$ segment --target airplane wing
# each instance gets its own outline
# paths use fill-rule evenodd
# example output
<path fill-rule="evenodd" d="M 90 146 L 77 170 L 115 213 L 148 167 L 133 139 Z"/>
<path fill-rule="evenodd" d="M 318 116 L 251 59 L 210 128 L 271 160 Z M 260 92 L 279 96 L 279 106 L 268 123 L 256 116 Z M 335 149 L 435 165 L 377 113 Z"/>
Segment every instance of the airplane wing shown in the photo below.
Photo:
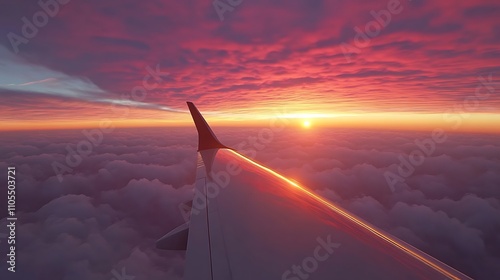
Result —
<path fill-rule="evenodd" d="M 199 148 L 195 192 L 191 207 L 190 221 L 174 230 L 158 241 L 157 246 L 164 249 L 187 249 L 184 280 L 276 280 L 377 279 L 472 279 L 467 276 L 365 221 L 299 184 L 221 144 L 194 104 L 187 102 L 199 135 Z"/>

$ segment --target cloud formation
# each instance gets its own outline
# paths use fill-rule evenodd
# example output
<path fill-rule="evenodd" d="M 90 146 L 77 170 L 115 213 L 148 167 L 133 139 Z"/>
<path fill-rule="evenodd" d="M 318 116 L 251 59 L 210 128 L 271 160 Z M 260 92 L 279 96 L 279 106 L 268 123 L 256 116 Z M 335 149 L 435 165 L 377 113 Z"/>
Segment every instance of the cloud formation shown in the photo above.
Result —
<path fill-rule="evenodd" d="M 79 131 L 58 131 L 5 133 L 0 146 L 1 167 L 5 170 L 7 165 L 15 165 L 18 173 L 18 239 L 19 271 L 15 279 L 33 278 L 42 279 L 111 279 L 113 270 L 120 272 L 124 266 L 127 273 L 142 279 L 182 279 L 184 254 L 156 250 L 153 243 L 171 229 L 184 222 L 178 206 L 191 198 L 196 164 L 196 134 L 193 128 L 166 129 L 121 129 L 106 135 L 102 143 L 72 172 L 64 175 L 64 181 L 60 183 L 51 167 L 51 162 L 64 160 L 68 143 L 74 146 L 83 137 Z M 275 132 L 272 142 L 254 148 L 257 160 L 312 189 L 370 222 L 476 279 L 494 279 L 498 277 L 500 217 L 500 170 L 498 136 L 483 134 L 450 134 L 447 142 L 437 146 L 435 152 L 393 192 L 384 178 L 384 172 L 399 165 L 398 155 L 410 153 L 414 148 L 414 139 L 428 137 L 427 133 L 415 132 L 310 129 L 299 131 L 292 127 L 280 132 Z M 220 128 L 215 130 L 222 142 L 232 147 L 259 133 L 259 129 L 232 129 Z"/>
<path fill-rule="evenodd" d="M 130 107 L 175 112 L 187 112 L 184 110 L 178 110 L 157 104 L 141 102 L 147 95 L 147 90 L 151 87 L 157 87 L 150 80 L 162 81 L 162 76 L 168 76 L 168 73 L 162 72 L 158 65 L 155 70 L 147 66 L 148 73 L 145 77 L 144 87 L 135 87 L 132 96 L 119 98 L 114 94 L 106 91 L 100 88 L 87 78 L 70 76 L 63 73 L 52 70 L 42 66 L 31 64 L 20 58 L 12 54 L 7 50 L 0 46 L 0 57 L 3 62 L 0 66 L 0 72 L 4 73 L 1 78 L 0 83 L 0 89 L 4 94 L 15 93 L 15 95 L 27 94 L 36 95 L 32 97 L 38 99 L 37 95 L 39 94 L 52 96 L 64 100 L 70 99 L 85 102 L 100 103 L 112 105 L 128 106 Z"/>

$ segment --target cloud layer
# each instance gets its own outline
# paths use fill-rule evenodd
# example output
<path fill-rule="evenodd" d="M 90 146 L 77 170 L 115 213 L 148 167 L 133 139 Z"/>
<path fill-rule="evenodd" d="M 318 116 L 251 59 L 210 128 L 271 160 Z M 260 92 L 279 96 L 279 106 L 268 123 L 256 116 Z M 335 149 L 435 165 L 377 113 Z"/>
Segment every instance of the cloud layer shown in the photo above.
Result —
<path fill-rule="evenodd" d="M 18 271 L 15 279 L 111 279 L 114 271 L 120 272 L 122 268 L 139 279 L 182 279 L 184 254 L 156 250 L 153 242 L 183 221 L 178 205 L 190 199 L 196 163 L 196 134 L 193 128 L 172 129 L 140 129 L 118 130 L 104 136 L 103 142 L 72 171 L 64 174 L 60 183 L 51 166 L 54 161 L 64 163 L 68 144 L 75 149 L 78 142 L 85 138 L 80 131 L 21 132 L 4 134 L 0 148 L 0 170 L 14 164 L 17 168 L 18 204 Z M 219 139 L 229 146 L 241 146 L 247 153 L 256 155 L 257 160 L 313 189 L 363 218 L 476 279 L 494 279 L 499 276 L 500 228 L 500 150 L 498 136 L 482 134 L 449 134 L 446 143 L 437 144 L 434 152 L 392 191 L 384 177 L 384 172 L 395 170 L 400 163 L 398 156 L 410 154 L 415 148 L 414 140 L 429 137 L 426 133 L 347 130 L 298 130 L 290 128 L 274 133 L 270 143 L 259 141 L 260 129 L 216 129 Z M 255 137 L 257 144 L 252 144 L 248 137 Z M 2 263 L 2 276 L 5 270 Z"/>

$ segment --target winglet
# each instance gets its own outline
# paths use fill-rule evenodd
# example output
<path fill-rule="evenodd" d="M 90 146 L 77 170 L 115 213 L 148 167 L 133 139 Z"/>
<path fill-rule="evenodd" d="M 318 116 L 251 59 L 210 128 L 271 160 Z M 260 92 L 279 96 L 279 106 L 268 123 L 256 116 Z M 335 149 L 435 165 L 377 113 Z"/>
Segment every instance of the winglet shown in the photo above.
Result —
<path fill-rule="evenodd" d="M 228 148 L 219 141 L 213 132 L 210 127 L 196 107 L 192 102 L 187 102 L 190 112 L 197 129 L 199 138 L 198 151 L 217 148 Z"/>

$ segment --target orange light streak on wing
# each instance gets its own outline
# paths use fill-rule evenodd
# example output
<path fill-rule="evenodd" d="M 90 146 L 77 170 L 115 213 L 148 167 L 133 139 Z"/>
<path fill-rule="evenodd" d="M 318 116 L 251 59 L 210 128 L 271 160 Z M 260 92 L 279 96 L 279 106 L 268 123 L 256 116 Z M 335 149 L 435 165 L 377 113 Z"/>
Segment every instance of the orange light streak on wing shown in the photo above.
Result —
<path fill-rule="evenodd" d="M 439 272 L 450 279 L 458 280 L 463 279 L 466 277 L 465 279 L 472 279 L 464 275 L 461 275 L 462 278 L 459 277 L 450 272 L 447 265 L 433 258 L 427 254 L 400 240 L 397 240 L 378 229 L 371 226 L 359 218 L 337 206 L 332 203 L 295 182 L 276 172 L 271 169 L 253 161 L 233 150 L 228 150 L 237 156 L 249 163 L 259 168 L 264 170 L 288 183 L 290 185 L 298 189 L 308 196 L 352 222 L 364 229 L 367 230 L 387 243 L 397 248 L 428 266 Z"/>

